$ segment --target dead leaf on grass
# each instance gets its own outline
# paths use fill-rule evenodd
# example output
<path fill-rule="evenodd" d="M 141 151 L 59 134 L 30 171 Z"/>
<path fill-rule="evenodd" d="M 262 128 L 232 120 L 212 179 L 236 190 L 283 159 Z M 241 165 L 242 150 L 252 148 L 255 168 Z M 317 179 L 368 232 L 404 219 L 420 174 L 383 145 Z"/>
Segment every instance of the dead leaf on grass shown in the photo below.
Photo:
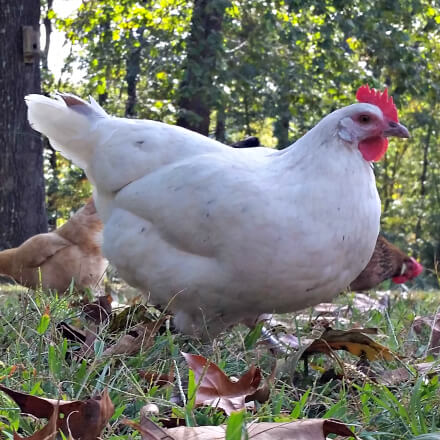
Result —
<path fill-rule="evenodd" d="M 141 304 L 135 304 L 124 308 L 121 312 L 113 314 L 109 326 L 108 330 L 112 333 L 128 329 L 138 324 L 143 324 L 157 321 L 164 314 L 154 307 Z"/>
<path fill-rule="evenodd" d="M 47 424 L 41 429 L 28 437 L 23 437 L 18 434 L 15 431 L 12 439 L 17 440 L 55 440 L 58 432 L 57 427 L 57 421 L 59 413 L 59 408 L 57 404 L 53 410 L 53 412 L 49 419 Z M 69 435 L 69 440 L 71 438 Z"/>
<path fill-rule="evenodd" d="M 377 329 L 366 328 L 364 329 L 334 330 L 328 327 L 317 339 L 301 339 L 302 346 L 297 336 L 291 334 L 279 335 L 278 338 L 281 343 L 286 345 L 290 348 L 297 350 L 296 357 L 300 358 L 311 354 L 318 353 L 330 354 L 335 350 L 345 350 L 356 356 L 370 360 L 384 359 L 390 361 L 397 357 L 386 347 L 372 340 L 367 334 L 377 334 Z"/>
<path fill-rule="evenodd" d="M 82 330 L 79 328 L 68 323 L 63 321 L 63 322 L 58 323 L 56 329 L 61 332 L 62 337 L 67 339 L 69 341 L 75 342 L 84 343 L 86 339 L 86 335 L 84 330 Z"/>
<path fill-rule="evenodd" d="M 364 357 L 369 360 L 384 359 L 388 361 L 395 359 L 395 355 L 386 347 L 376 342 L 364 333 L 373 333 L 372 329 L 362 329 L 340 330 L 326 329 L 320 337 L 316 339 L 305 349 L 304 354 L 321 353 L 330 354 L 332 350 L 345 350 L 358 357 Z"/>
<path fill-rule="evenodd" d="M 345 437 L 358 438 L 344 423 L 331 419 L 308 419 L 285 423 L 275 423 L 265 422 L 252 424 L 247 427 L 248 434 L 250 439 L 263 440 L 325 440 L 328 434 L 336 434 Z M 218 440 L 225 439 L 226 427 L 223 425 L 219 426 L 187 427 L 172 428 L 165 431 L 170 434 L 174 440 Z M 143 440 L 148 440 L 146 436 Z"/>
<path fill-rule="evenodd" d="M 128 355 L 132 355 L 149 348 L 154 344 L 154 338 L 157 332 L 166 318 L 167 317 L 163 317 L 157 321 L 137 325 L 119 339 L 116 343 L 104 350 L 103 356 L 109 356 L 123 354 Z"/>
<path fill-rule="evenodd" d="M 97 325 L 108 322 L 110 315 L 112 311 L 112 295 L 104 295 L 96 298 L 96 300 L 90 303 L 87 303 L 83 306 L 82 311 L 86 318 L 87 319 L 92 321 Z"/>
<path fill-rule="evenodd" d="M 85 339 L 79 350 L 74 355 L 80 359 L 85 359 L 92 358 L 95 353 L 94 349 L 94 345 L 97 338 L 97 329 L 95 324 L 91 324 L 91 328 L 86 328 L 84 334 L 85 332 Z"/>
<path fill-rule="evenodd" d="M 402 383 L 415 380 L 418 376 L 412 373 L 406 367 L 401 367 L 396 369 L 383 372 L 380 376 L 377 377 L 377 381 L 387 386 L 396 386 Z M 440 373 L 440 366 L 438 362 L 423 362 L 421 363 L 413 364 L 412 366 L 417 372 L 419 376 L 432 376 Z"/>
<path fill-rule="evenodd" d="M 429 344 L 427 348 L 427 354 L 440 355 L 440 312 L 435 315 L 422 317 L 416 317 L 413 322 L 413 328 L 416 334 L 420 335 L 422 332 L 424 326 L 428 326 L 430 330 L 430 335 Z"/>
<path fill-rule="evenodd" d="M 170 369 L 169 373 L 162 373 L 147 371 L 139 371 L 139 376 L 152 386 L 157 386 L 161 387 L 163 386 L 172 385 L 174 381 L 174 366 L 172 365 Z"/>
<path fill-rule="evenodd" d="M 262 404 L 268 401 L 270 396 L 270 392 L 275 380 L 277 369 L 278 362 L 275 360 L 272 370 L 269 376 L 264 379 L 263 383 L 253 394 L 246 396 L 245 402 L 249 402 L 256 401 Z"/>
<path fill-rule="evenodd" d="M 175 440 L 175 437 L 168 434 L 166 429 L 162 428 L 147 418 L 145 418 L 139 423 L 126 419 L 121 421 L 123 425 L 129 426 L 138 431 L 141 435 L 141 440 Z"/>
<path fill-rule="evenodd" d="M 245 408 L 245 401 L 246 397 L 256 392 L 262 378 L 260 368 L 253 366 L 236 382 L 232 381 L 216 364 L 211 362 L 202 356 L 186 353 L 182 353 L 189 367 L 194 373 L 196 382 L 199 386 L 197 388 L 195 401 L 196 405 L 207 405 L 223 409 L 228 415 L 235 411 L 238 411 Z"/>
<path fill-rule="evenodd" d="M 55 438 L 54 432 L 62 431 L 65 436 L 83 440 L 95 440 L 99 438 L 103 430 L 114 412 L 114 407 L 106 389 L 101 395 L 82 401 L 60 401 L 52 399 L 47 399 L 15 391 L 0 384 L 0 390 L 5 393 L 17 403 L 23 413 L 30 414 L 40 419 L 44 418 L 49 420 L 48 424 L 39 431 L 26 438 L 34 440 L 42 440 Z M 15 433 L 15 438 L 20 439 L 24 438 Z M 63 418 L 58 417 L 58 414 L 62 414 Z"/>

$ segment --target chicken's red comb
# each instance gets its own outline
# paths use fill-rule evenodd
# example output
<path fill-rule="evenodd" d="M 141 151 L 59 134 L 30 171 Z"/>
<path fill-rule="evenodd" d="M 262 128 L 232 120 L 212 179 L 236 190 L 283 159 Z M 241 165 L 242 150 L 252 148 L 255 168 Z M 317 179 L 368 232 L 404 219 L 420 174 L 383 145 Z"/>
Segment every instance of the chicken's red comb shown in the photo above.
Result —
<path fill-rule="evenodd" d="M 388 96 L 388 92 L 386 88 L 383 93 L 374 89 L 370 89 L 368 85 L 363 85 L 357 90 L 356 97 L 359 102 L 364 103 L 369 103 L 375 105 L 380 108 L 385 116 L 389 119 L 395 122 L 398 122 L 398 118 L 397 109 L 395 105 L 391 96 Z"/>

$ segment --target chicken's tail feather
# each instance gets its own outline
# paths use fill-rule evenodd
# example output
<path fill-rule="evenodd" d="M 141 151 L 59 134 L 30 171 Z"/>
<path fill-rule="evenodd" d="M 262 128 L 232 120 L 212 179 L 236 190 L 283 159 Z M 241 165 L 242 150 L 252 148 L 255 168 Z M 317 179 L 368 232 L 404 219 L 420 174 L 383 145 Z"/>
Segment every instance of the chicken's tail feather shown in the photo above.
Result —
<path fill-rule="evenodd" d="M 91 132 L 97 120 L 108 117 L 104 110 L 92 99 L 90 103 L 70 94 L 58 94 L 56 100 L 42 95 L 32 94 L 25 97 L 28 108 L 28 120 L 33 129 L 40 132 L 48 137 L 54 147 L 64 153 L 62 154 L 71 159 L 79 166 L 83 168 L 87 165 L 91 153 L 92 143 L 92 139 Z"/>

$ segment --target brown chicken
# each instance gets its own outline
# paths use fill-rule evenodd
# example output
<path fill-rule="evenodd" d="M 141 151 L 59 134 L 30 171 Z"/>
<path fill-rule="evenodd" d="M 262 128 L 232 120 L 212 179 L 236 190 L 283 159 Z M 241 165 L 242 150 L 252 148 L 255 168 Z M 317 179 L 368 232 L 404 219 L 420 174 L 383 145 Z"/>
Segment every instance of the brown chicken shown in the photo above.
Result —
<path fill-rule="evenodd" d="M 389 242 L 382 236 L 379 235 L 373 254 L 368 264 L 358 277 L 350 284 L 350 289 L 353 291 L 368 290 L 376 286 L 387 279 L 391 278 L 393 282 L 399 284 L 404 283 L 418 276 L 423 270 L 423 266 L 413 258 L 408 256 L 398 248 Z"/>
<path fill-rule="evenodd" d="M 52 289 L 62 293 L 68 289 L 73 279 L 75 286 L 80 289 L 87 288 L 95 288 L 99 286 L 108 263 L 101 253 L 102 230 L 103 226 L 97 214 L 94 202 L 91 198 L 88 203 L 79 210 L 62 226 L 57 230 L 47 233 L 35 235 L 16 248 L 0 251 L 0 274 L 9 276 L 22 285 L 34 289 L 40 286 L 44 289 Z"/>

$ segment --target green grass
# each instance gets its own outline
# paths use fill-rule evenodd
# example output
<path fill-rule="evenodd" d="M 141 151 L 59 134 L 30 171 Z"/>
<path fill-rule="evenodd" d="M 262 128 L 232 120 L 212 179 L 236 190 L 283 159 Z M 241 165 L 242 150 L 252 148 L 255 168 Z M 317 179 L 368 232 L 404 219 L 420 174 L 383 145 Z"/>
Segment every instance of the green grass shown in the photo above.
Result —
<path fill-rule="evenodd" d="M 240 415 L 228 418 L 217 408 L 195 408 L 185 396 L 188 386 L 188 370 L 180 351 L 186 351 L 203 355 L 217 363 L 229 376 L 240 376 L 253 364 L 259 365 L 268 377 L 273 364 L 273 356 L 266 347 L 255 343 L 254 335 L 246 337 L 248 330 L 238 326 L 208 346 L 165 330 L 155 337 L 154 345 L 146 351 L 133 356 L 103 357 L 103 349 L 121 334 L 112 334 L 104 327 L 94 345 L 94 357 L 86 360 L 77 359 L 73 353 L 79 345 L 66 341 L 56 327 L 63 320 L 77 325 L 80 321 L 80 308 L 70 306 L 74 292 L 64 297 L 42 292 L 29 292 L 24 289 L 3 285 L 0 289 L 0 375 L 2 384 L 15 390 L 50 398 L 85 399 L 107 387 L 115 407 L 115 413 L 102 438 L 141 439 L 138 433 L 120 423 L 123 418 L 139 420 L 139 409 L 147 403 L 156 403 L 161 413 L 154 419 L 160 423 L 164 418 L 179 417 L 191 425 L 214 425 L 227 423 L 230 439 L 240 438 L 238 433 L 243 422 Z M 309 356 L 306 369 L 303 360 L 296 362 L 293 372 L 291 359 L 279 359 L 277 376 L 269 400 L 263 404 L 255 403 L 255 410 L 248 410 L 244 416 L 246 420 L 273 421 L 286 421 L 307 417 L 334 417 L 352 425 L 363 440 L 417 439 L 421 440 L 440 439 L 440 383 L 437 375 L 418 377 L 413 367 L 416 362 L 424 360 L 430 332 L 418 336 L 410 329 L 414 316 L 434 314 L 440 302 L 439 292 L 414 291 L 404 297 L 398 292 L 394 293 L 387 313 L 357 311 L 353 304 L 353 294 L 342 295 L 335 301 L 339 304 L 351 306 L 351 315 L 337 317 L 332 328 L 377 327 L 380 333 L 375 339 L 403 357 L 392 362 L 377 361 L 360 364 L 359 359 L 345 352 L 338 351 L 335 357 L 317 355 Z M 13 431 L 19 429 L 22 436 L 31 434 L 39 426 L 33 419 L 20 416 L 15 403 L 0 393 L 0 429 L 4 438 L 12 438 Z M 283 322 L 305 339 L 318 330 L 313 328 L 314 315 L 308 312 L 283 318 Z M 167 373 L 174 366 L 176 373 L 175 386 L 163 387 L 146 383 L 140 376 L 141 371 Z M 410 372 L 408 380 L 390 387 L 381 384 L 381 377 L 386 371 L 406 367 Z M 322 379 L 323 372 L 339 368 L 342 364 L 344 368 L 342 379 Z M 43 314 L 50 308 L 49 321 Z M 373 371 L 377 381 L 371 379 Z"/>

